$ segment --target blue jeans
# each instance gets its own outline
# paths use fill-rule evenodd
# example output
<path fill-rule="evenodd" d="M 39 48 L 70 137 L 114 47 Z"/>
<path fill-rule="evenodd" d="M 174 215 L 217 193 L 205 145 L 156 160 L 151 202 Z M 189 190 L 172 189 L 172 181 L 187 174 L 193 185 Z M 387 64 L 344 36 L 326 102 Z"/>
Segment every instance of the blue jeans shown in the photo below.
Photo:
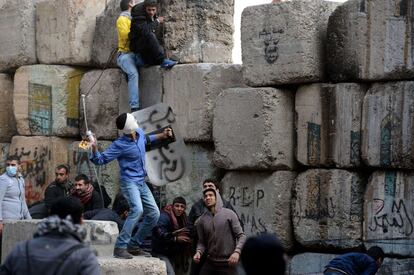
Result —
<path fill-rule="evenodd" d="M 128 76 L 128 84 L 129 104 L 130 108 L 139 108 L 139 68 L 144 65 L 144 62 L 140 55 L 132 52 L 128 52 L 126 53 L 118 53 L 117 64 Z"/>
<path fill-rule="evenodd" d="M 150 190 L 145 182 L 141 183 L 121 182 L 120 188 L 130 207 L 127 218 L 119 235 L 116 241 L 115 247 L 118 248 L 136 247 L 142 245 L 145 239 L 151 232 L 153 227 L 157 224 L 160 214 L 160 212 L 157 206 L 154 198 Z M 131 239 L 131 235 L 134 228 L 143 214 L 144 214 L 144 219 L 136 234 Z"/>

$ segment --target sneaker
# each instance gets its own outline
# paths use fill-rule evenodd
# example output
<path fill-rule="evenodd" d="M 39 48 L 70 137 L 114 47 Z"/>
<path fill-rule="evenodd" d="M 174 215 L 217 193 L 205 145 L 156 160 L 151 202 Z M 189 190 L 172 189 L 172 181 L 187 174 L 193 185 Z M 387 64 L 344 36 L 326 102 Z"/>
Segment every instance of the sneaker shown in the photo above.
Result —
<path fill-rule="evenodd" d="M 122 248 L 114 248 L 114 250 L 113 254 L 115 258 L 126 259 L 131 259 L 134 257 L 126 250 L 128 249 Z"/>
<path fill-rule="evenodd" d="M 175 65 L 177 64 L 177 62 L 169 59 L 164 59 L 164 60 L 161 64 L 160 66 L 163 68 L 170 69 Z"/>
<path fill-rule="evenodd" d="M 132 255 L 137 256 L 152 257 L 151 254 L 145 251 L 139 247 L 135 247 L 129 246 L 127 248 L 127 252 Z"/>

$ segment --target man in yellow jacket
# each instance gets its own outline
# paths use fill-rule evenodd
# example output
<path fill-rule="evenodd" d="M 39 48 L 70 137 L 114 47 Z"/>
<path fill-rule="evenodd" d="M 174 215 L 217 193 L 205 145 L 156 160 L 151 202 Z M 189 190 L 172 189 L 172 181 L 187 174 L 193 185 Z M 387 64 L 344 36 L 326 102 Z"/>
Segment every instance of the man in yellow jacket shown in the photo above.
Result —
<path fill-rule="evenodd" d="M 116 25 L 118 33 L 118 50 L 117 65 L 128 75 L 128 84 L 129 104 L 132 112 L 139 110 L 139 74 L 138 69 L 145 63 L 142 57 L 138 52 L 131 52 L 129 36 L 131 25 L 131 11 L 138 0 L 121 0 L 120 5 L 121 13 L 117 20 Z M 166 59 L 162 62 L 161 66 L 167 68 L 174 66 L 176 62 Z"/>

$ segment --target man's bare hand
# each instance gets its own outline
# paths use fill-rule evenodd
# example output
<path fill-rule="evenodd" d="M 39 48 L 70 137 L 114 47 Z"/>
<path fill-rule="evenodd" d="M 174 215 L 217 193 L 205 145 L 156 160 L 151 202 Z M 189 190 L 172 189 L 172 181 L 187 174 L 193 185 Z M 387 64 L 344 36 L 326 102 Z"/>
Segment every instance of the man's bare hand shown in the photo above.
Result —
<path fill-rule="evenodd" d="M 176 241 L 180 243 L 191 243 L 191 240 L 188 236 L 184 235 L 179 235 L 176 237 Z"/>
<path fill-rule="evenodd" d="M 237 264 L 239 260 L 239 255 L 240 257 L 239 253 L 235 252 L 229 257 L 228 261 L 230 266 L 234 266 L 237 265 Z"/>
<path fill-rule="evenodd" d="M 2 234 L 3 228 L 3 223 L 0 223 L 0 234 Z"/>
<path fill-rule="evenodd" d="M 167 129 L 166 127 L 163 131 L 163 134 L 165 139 L 172 137 L 173 137 L 173 133 L 172 128 L 168 127 Z"/>
<path fill-rule="evenodd" d="M 162 16 L 160 16 L 156 19 L 158 19 L 159 23 L 164 23 L 165 22 L 165 18 Z"/>
<path fill-rule="evenodd" d="M 183 234 L 189 234 L 189 229 L 184 227 L 185 228 L 182 228 L 172 232 L 173 236 L 175 236 Z"/>

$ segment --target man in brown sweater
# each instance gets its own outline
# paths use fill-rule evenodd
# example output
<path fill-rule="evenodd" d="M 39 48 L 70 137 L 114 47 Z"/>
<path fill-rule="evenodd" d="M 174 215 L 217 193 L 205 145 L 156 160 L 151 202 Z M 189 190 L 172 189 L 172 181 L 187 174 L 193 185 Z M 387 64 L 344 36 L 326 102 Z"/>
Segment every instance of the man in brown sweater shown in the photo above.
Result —
<path fill-rule="evenodd" d="M 232 275 L 237 273 L 236 266 L 239 260 L 241 250 L 246 238 L 241 226 L 238 218 L 234 211 L 224 208 L 220 194 L 213 189 L 207 189 L 203 191 L 205 205 L 208 210 L 202 215 L 196 223 L 197 232 L 199 239 L 197 245 L 197 250 L 194 256 L 194 260 L 197 264 L 201 257 L 206 250 L 208 251 L 207 261 L 203 266 L 200 275 L 216 274 L 219 275 Z"/>

